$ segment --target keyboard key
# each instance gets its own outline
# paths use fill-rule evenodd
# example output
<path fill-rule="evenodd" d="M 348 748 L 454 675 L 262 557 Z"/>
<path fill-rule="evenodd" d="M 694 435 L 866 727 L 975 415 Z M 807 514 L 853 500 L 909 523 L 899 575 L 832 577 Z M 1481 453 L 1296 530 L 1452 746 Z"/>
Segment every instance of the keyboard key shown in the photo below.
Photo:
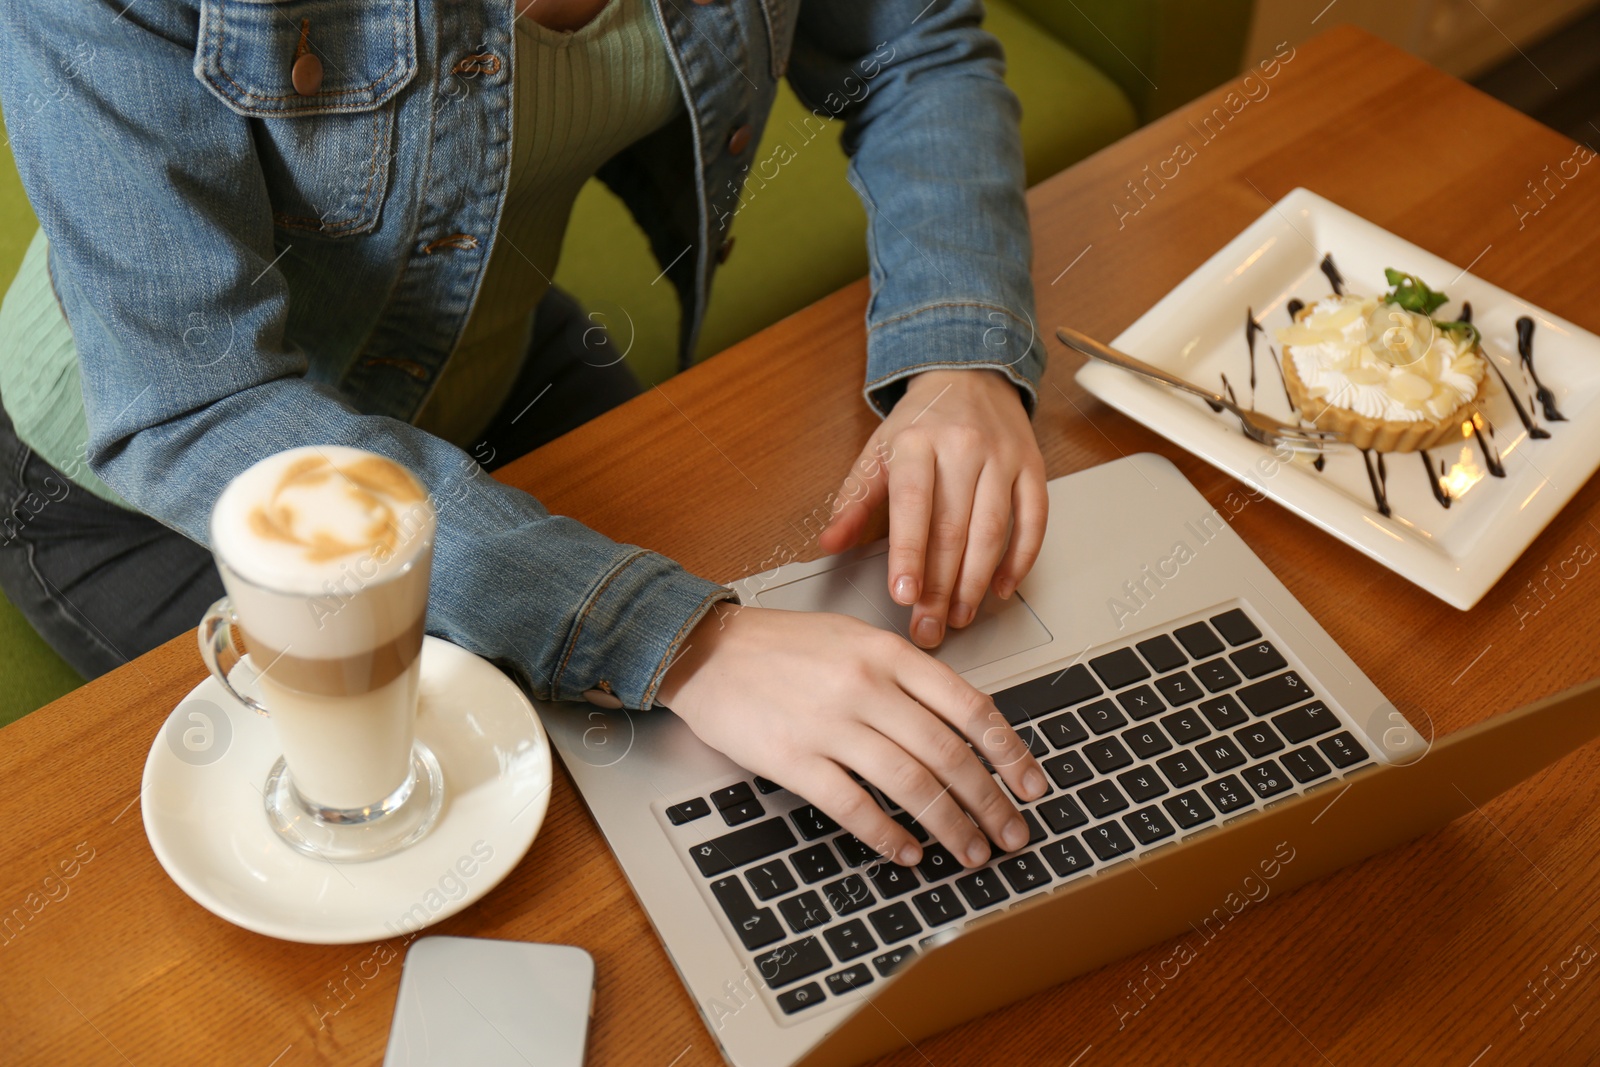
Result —
<path fill-rule="evenodd" d="M 1115 737 L 1108 737 L 1086 744 L 1082 750 L 1083 754 L 1100 773 L 1107 773 L 1132 764 L 1133 758 L 1121 742 Z"/>
<path fill-rule="evenodd" d="M 1274 760 L 1268 760 L 1239 773 L 1240 777 L 1263 799 L 1288 790 L 1292 786 L 1288 777 Z"/>
<path fill-rule="evenodd" d="M 1047 799 L 1039 804 L 1036 810 L 1048 825 L 1052 832 L 1059 835 L 1086 823 L 1088 818 L 1074 799 L 1065 795 L 1059 795 Z"/>
<path fill-rule="evenodd" d="M 929 832 L 908 813 L 903 811 L 891 817 L 910 833 L 918 843 L 926 843 L 929 839 Z"/>
<path fill-rule="evenodd" d="M 1047 884 L 1052 880 L 1051 876 L 1045 865 L 1036 854 L 1030 852 L 1015 856 L 1008 857 L 997 863 L 996 867 L 1015 892 L 1021 894 L 1039 886 Z"/>
<path fill-rule="evenodd" d="M 1281 654 L 1269 642 L 1261 642 L 1240 649 L 1230 654 L 1229 658 L 1245 678 L 1254 679 L 1270 673 L 1284 669 L 1287 665 Z"/>
<path fill-rule="evenodd" d="M 1222 815 L 1226 815 L 1249 805 L 1251 801 L 1239 779 L 1232 774 L 1205 784 L 1201 790 Z"/>
<path fill-rule="evenodd" d="M 991 869 L 981 869 L 958 879 L 955 884 L 972 908 L 978 910 L 995 905 L 1008 898 L 1010 894 L 1001 883 L 1000 877 Z"/>
<path fill-rule="evenodd" d="M 870 862 L 881 861 L 879 854 L 851 834 L 845 834 L 833 840 L 834 845 L 839 851 L 847 866 L 857 867 Z"/>
<path fill-rule="evenodd" d="M 822 891 L 827 901 L 838 915 L 845 916 L 877 902 L 863 879 L 858 875 L 852 874 L 824 886 Z"/>
<path fill-rule="evenodd" d="M 793 847 L 797 842 L 784 820 L 773 818 L 760 823 L 753 824 L 690 848 L 689 852 L 703 876 L 711 877 L 736 867 L 741 867 Z"/>
<path fill-rule="evenodd" d="M 1079 708 L 1077 713 L 1088 728 L 1098 734 L 1103 734 L 1127 724 L 1127 720 L 1112 699 L 1101 699 Z"/>
<path fill-rule="evenodd" d="M 902 809 L 891 797 L 880 789 L 875 794 L 869 790 L 869 796 L 875 796 L 882 808 L 887 812 L 892 813 L 898 812 Z M 993 768 L 986 768 L 992 773 Z"/>
<path fill-rule="evenodd" d="M 757 776 L 754 779 L 754 784 L 758 792 L 765 795 L 780 791 L 783 787 L 777 783 L 763 777 Z"/>
<path fill-rule="evenodd" d="M 1093 817 L 1102 818 L 1128 807 L 1129 803 L 1113 783 L 1106 781 L 1099 781 L 1078 791 L 1078 795 L 1084 806 Z"/>
<path fill-rule="evenodd" d="M 1238 698 L 1257 716 L 1263 716 L 1307 699 L 1312 695 L 1309 688 L 1296 672 L 1290 671 L 1240 688 L 1237 693 Z"/>
<path fill-rule="evenodd" d="M 1350 733 L 1346 731 L 1318 742 L 1318 746 L 1334 766 L 1342 769 L 1367 759 L 1369 754 Z"/>
<path fill-rule="evenodd" d="M 829 991 L 834 995 L 838 996 L 871 983 L 874 979 L 872 973 L 865 964 L 858 964 L 829 976 L 826 979 Z"/>
<path fill-rule="evenodd" d="M 1089 854 L 1076 837 L 1067 837 L 1047 844 L 1040 849 L 1040 853 L 1059 877 L 1065 878 L 1091 868 L 1093 861 Z"/>
<path fill-rule="evenodd" d="M 1042 736 L 1031 726 L 1023 726 L 1016 729 L 1017 734 L 1032 755 L 1037 759 L 1041 759 L 1049 755 L 1051 749 Z"/>
<path fill-rule="evenodd" d="M 892 863 L 881 862 L 870 866 L 864 871 L 883 899 L 889 899 L 914 890 L 920 884 L 912 869 Z"/>
<path fill-rule="evenodd" d="M 1194 709 L 1186 709 L 1161 718 L 1160 722 L 1175 742 L 1180 745 L 1186 745 L 1208 736 L 1211 732 L 1198 712 Z"/>
<path fill-rule="evenodd" d="M 1153 723 L 1147 723 L 1123 732 L 1120 736 L 1132 753 L 1139 759 L 1148 759 L 1172 749 L 1172 744 L 1158 726 Z"/>
<path fill-rule="evenodd" d="M 1314 781 L 1331 773 L 1331 769 L 1313 747 L 1307 746 L 1291 751 L 1279 759 L 1295 780 L 1303 784 Z"/>
<path fill-rule="evenodd" d="M 1243 749 L 1253 758 L 1260 758 L 1282 749 L 1284 744 L 1275 731 L 1266 722 L 1259 722 L 1238 731 L 1233 735 Z"/>
<path fill-rule="evenodd" d="M 1156 765 L 1167 779 L 1176 787 L 1180 788 L 1206 778 L 1209 772 L 1192 751 L 1182 751 L 1156 761 Z"/>
<path fill-rule="evenodd" d="M 1064 789 L 1088 780 L 1093 777 L 1093 772 L 1079 753 L 1075 750 L 1063 753 L 1042 762 L 1042 766 L 1059 788 Z"/>
<path fill-rule="evenodd" d="M 1163 806 L 1180 829 L 1187 829 L 1216 818 L 1215 814 L 1198 791 L 1191 790 L 1163 801 Z"/>
<path fill-rule="evenodd" d="M 745 782 L 739 782 L 726 788 L 713 791 L 711 795 L 712 802 L 719 809 L 725 809 L 749 802 L 754 801 L 755 797 L 750 784 Z"/>
<path fill-rule="evenodd" d="M 1242 609 L 1236 608 L 1211 618 L 1212 625 L 1230 644 L 1236 646 L 1257 640 L 1261 635 L 1259 630 Z"/>
<path fill-rule="evenodd" d="M 822 935 L 840 962 L 846 962 L 871 952 L 877 948 L 877 943 L 868 930 L 865 922 L 859 919 L 854 919 L 827 929 Z"/>
<path fill-rule="evenodd" d="M 1174 634 L 1192 659 L 1200 660 L 1224 651 L 1225 646 L 1205 622 L 1198 622 L 1178 628 Z"/>
<path fill-rule="evenodd" d="M 745 877 L 758 898 L 764 901 L 792 891 L 796 888 L 796 882 L 783 860 L 779 858 L 745 871 Z"/>
<path fill-rule="evenodd" d="M 1123 821 L 1142 844 L 1151 844 L 1175 833 L 1175 829 L 1158 808 L 1152 805 L 1129 813 L 1123 816 Z"/>
<path fill-rule="evenodd" d="M 1057 671 L 992 694 L 995 704 L 1010 724 L 1014 726 L 1054 711 L 1072 706 L 1099 695 L 1102 689 L 1082 664 L 1076 664 L 1063 671 Z"/>
<path fill-rule="evenodd" d="M 719 809 L 727 825 L 732 826 L 741 825 L 764 815 L 765 811 L 759 801 L 751 799 L 739 804 L 723 807 Z"/>
<path fill-rule="evenodd" d="M 813 805 L 805 805 L 791 812 L 790 817 L 803 839 L 812 841 L 838 831 L 839 827 L 837 823 Z"/>
<path fill-rule="evenodd" d="M 666 810 L 667 815 L 672 825 L 682 825 L 686 823 L 703 817 L 710 813 L 710 806 L 704 797 L 696 797 L 682 803 L 669 806 Z"/>
<path fill-rule="evenodd" d="M 1157 679 L 1153 683 L 1167 703 L 1175 708 L 1192 702 L 1204 695 L 1199 685 L 1188 672 L 1181 671 Z"/>
<path fill-rule="evenodd" d="M 1198 745 L 1195 750 L 1214 772 L 1219 773 L 1241 765 L 1246 762 L 1246 758 L 1231 738 L 1224 736 L 1207 740 Z"/>
<path fill-rule="evenodd" d="M 1219 658 L 1196 665 L 1193 669 L 1195 675 L 1208 692 L 1215 693 L 1234 687 L 1241 681 L 1240 677 L 1226 661 Z"/>
<path fill-rule="evenodd" d="M 753 950 L 781 939 L 785 934 L 770 908 L 758 908 L 748 894 L 742 881 L 734 874 L 712 882 L 711 890 L 747 950 Z"/>
<path fill-rule="evenodd" d="M 1170 792 L 1167 786 L 1152 766 L 1147 765 L 1123 773 L 1116 779 L 1134 802 L 1143 802 Z"/>
<path fill-rule="evenodd" d="M 1102 862 L 1106 862 L 1135 851 L 1135 844 L 1121 826 L 1114 822 L 1107 822 L 1082 833 L 1084 838 Z"/>
<path fill-rule="evenodd" d="M 917 866 L 918 871 L 924 880 L 931 883 L 962 870 L 963 866 L 943 845 L 935 843 L 927 846 L 923 849 L 923 858 Z"/>
<path fill-rule="evenodd" d="M 1249 716 L 1232 695 L 1224 695 L 1202 701 L 1198 706 L 1214 729 L 1221 730 L 1230 729 L 1249 721 Z"/>
<path fill-rule="evenodd" d="M 1079 743 L 1088 738 L 1088 732 L 1074 713 L 1068 712 L 1041 721 L 1037 725 L 1037 729 L 1058 751 Z"/>
<path fill-rule="evenodd" d="M 1166 710 L 1166 705 L 1149 685 L 1140 685 L 1118 694 L 1117 700 L 1133 719 L 1142 720 Z"/>
<path fill-rule="evenodd" d="M 832 850 L 825 842 L 795 853 L 789 857 L 802 878 L 808 885 L 841 873 L 842 867 Z"/>
<path fill-rule="evenodd" d="M 782 901 L 776 907 L 793 932 L 798 934 L 826 924 L 831 918 L 829 911 L 816 891 L 808 890 Z"/>
<path fill-rule="evenodd" d="M 910 938 L 921 932 L 922 928 L 915 918 L 909 905 L 902 901 L 869 914 L 868 918 L 884 944 L 890 944 Z"/>
<path fill-rule="evenodd" d="M 822 988 L 817 982 L 811 982 L 796 989 L 779 994 L 776 999 L 781 1010 L 786 1014 L 792 1015 L 806 1008 L 823 1002 L 825 998 Z"/>
<path fill-rule="evenodd" d="M 966 909 L 961 903 L 953 887 L 946 886 L 925 891 L 912 898 L 913 902 L 929 927 L 933 928 L 958 919 L 966 915 Z"/>
<path fill-rule="evenodd" d="M 1161 673 L 1170 671 L 1187 663 L 1187 658 L 1170 636 L 1159 635 L 1137 643 L 1136 647 L 1140 653 L 1156 672 Z"/>
<path fill-rule="evenodd" d="M 916 949 L 910 946 L 904 946 L 892 950 L 874 958 L 873 963 L 880 975 L 887 978 L 910 962 L 916 953 Z"/>
<path fill-rule="evenodd" d="M 1089 660 L 1089 664 L 1108 690 L 1120 689 L 1149 677 L 1151 673 L 1132 648 L 1123 648 Z"/>
<path fill-rule="evenodd" d="M 1340 723 L 1336 715 L 1321 701 L 1315 701 L 1276 716 L 1271 720 L 1291 743 L 1299 743 L 1340 728 Z"/>
<path fill-rule="evenodd" d="M 809 936 L 772 950 L 757 958 L 756 963 L 763 979 L 769 987 L 775 990 L 826 969 L 832 963 L 817 936 Z"/>
<path fill-rule="evenodd" d="M 1029 831 L 1028 843 L 1023 847 L 1030 847 L 1045 839 L 1048 835 L 1033 811 L 1028 809 L 1022 809 L 1020 813 Z"/>

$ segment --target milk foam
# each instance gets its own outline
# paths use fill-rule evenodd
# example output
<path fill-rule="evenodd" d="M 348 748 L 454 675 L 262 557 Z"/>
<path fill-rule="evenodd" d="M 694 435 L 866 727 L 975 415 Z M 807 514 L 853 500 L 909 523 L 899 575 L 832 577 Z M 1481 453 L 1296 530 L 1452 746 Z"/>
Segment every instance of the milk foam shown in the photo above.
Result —
<path fill-rule="evenodd" d="M 249 639 L 300 657 L 326 658 L 354 655 L 400 636 L 425 610 L 436 518 L 425 491 L 398 463 L 362 450 L 338 445 L 290 449 L 261 461 L 235 478 L 219 497 L 211 518 L 212 548 L 224 565 L 222 576 Z"/>

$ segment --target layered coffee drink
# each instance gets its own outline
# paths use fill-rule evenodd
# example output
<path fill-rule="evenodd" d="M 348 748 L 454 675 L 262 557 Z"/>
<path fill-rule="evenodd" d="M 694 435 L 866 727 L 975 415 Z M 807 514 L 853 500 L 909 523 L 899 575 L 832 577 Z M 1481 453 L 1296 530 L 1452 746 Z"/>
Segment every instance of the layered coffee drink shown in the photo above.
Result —
<path fill-rule="evenodd" d="M 212 546 L 233 608 L 231 617 L 257 675 L 258 694 L 276 728 L 293 788 L 312 810 L 329 818 L 402 801 L 413 776 L 413 745 L 427 600 L 436 517 L 425 490 L 409 472 L 385 457 L 348 447 L 319 446 L 289 450 L 255 464 L 231 483 L 218 500 L 211 519 Z"/>

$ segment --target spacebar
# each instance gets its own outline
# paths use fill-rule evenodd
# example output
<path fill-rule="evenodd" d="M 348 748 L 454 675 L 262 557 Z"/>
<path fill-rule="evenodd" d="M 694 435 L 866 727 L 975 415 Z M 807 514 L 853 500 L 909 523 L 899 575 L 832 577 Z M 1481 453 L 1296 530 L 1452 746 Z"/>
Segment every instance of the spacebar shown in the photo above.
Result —
<path fill-rule="evenodd" d="M 766 857 L 796 845 L 796 838 L 782 818 L 772 818 L 727 834 L 691 848 L 690 853 L 703 875 L 712 876 Z"/>

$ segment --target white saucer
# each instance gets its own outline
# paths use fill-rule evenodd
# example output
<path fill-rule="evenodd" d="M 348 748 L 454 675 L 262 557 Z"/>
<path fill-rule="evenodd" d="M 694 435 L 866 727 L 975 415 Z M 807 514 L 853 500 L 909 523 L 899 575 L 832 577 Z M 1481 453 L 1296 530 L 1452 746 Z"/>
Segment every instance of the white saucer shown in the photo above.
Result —
<path fill-rule="evenodd" d="M 145 765 L 142 790 L 143 824 L 156 857 L 175 883 L 196 902 L 223 919 L 264 935 L 306 943 L 359 943 L 405 935 L 459 912 L 488 893 L 527 853 L 545 816 L 552 782 L 551 750 L 535 710 L 519 689 L 491 664 L 448 642 L 428 636 L 424 641 L 417 737 L 432 749 L 443 770 L 446 794 L 443 815 L 426 837 L 406 850 L 368 862 L 333 864 L 300 854 L 275 834 L 264 811 L 262 789 L 279 750 L 271 723 L 235 701 L 209 676 L 174 710 L 155 739 Z"/>

